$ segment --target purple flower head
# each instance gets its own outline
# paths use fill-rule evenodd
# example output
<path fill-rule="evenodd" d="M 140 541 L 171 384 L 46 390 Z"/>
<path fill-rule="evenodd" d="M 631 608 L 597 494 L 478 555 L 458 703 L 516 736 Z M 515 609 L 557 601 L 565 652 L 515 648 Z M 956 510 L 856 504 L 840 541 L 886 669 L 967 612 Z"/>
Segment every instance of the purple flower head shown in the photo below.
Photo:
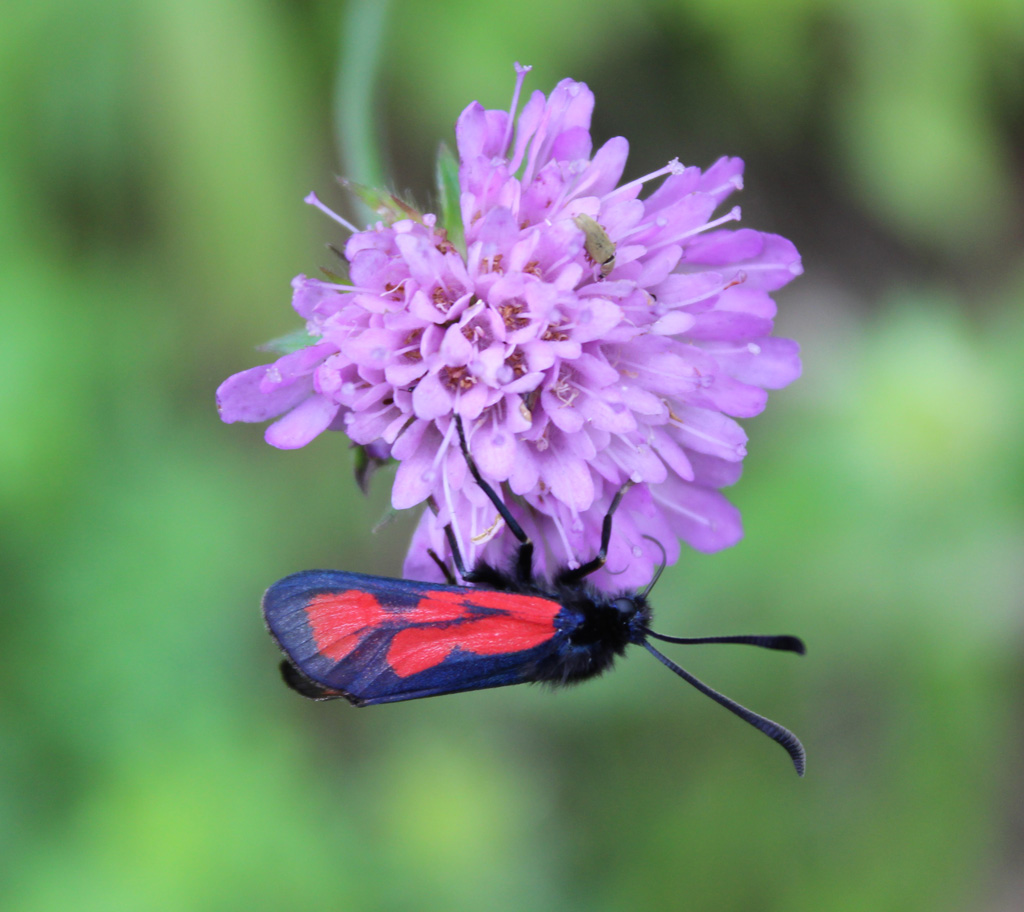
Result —
<path fill-rule="evenodd" d="M 738 480 L 747 437 L 736 420 L 761 412 L 769 389 L 783 387 L 801 373 L 796 343 L 771 336 L 776 306 L 769 295 L 803 271 L 795 246 L 778 235 L 721 227 L 740 218 L 738 207 L 715 216 L 725 199 L 742 185 L 742 161 L 724 157 L 705 171 L 676 162 L 620 186 L 629 145 L 615 137 L 594 152 L 589 130 L 594 98 L 585 84 L 563 79 L 547 97 L 535 91 L 515 117 L 526 68 L 519 66 L 511 113 L 470 104 L 456 123 L 460 225 L 446 225 L 459 247 L 433 217 L 396 203 L 385 220 L 351 235 L 344 249 L 348 282 L 295 278 L 293 304 L 315 343 L 227 379 L 217 394 L 224 421 L 277 419 L 265 433 L 269 444 L 300 448 L 325 430 L 344 430 L 354 442 L 399 462 L 391 499 L 398 510 L 428 502 L 404 566 L 407 578 L 441 578 L 426 549 L 447 553 L 444 526 L 450 521 L 468 566 L 482 557 L 504 567 L 515 541 L 467 470 L 452 418 L 461 415 L 477 465 L 537 544 L 538 569 L 588 560 L 598 547 L 602 520 L 617 490 L 633 481 L 616 515 L 607 566 L 593 577 L 599 586 L 621 588 L 647 584 L 664 551 L 676 561 L 681 539 L 702 552 L 733 545 L 742 535 L 739 513 L 718 490 Z M 661 184 L 641 200 L 641 191 L 657 180 Z"/>

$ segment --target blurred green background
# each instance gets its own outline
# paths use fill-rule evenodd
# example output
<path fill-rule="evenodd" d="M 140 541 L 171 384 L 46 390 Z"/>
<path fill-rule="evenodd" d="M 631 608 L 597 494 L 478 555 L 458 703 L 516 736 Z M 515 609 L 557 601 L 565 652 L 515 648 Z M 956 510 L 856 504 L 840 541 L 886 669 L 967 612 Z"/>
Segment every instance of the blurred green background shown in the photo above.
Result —
<path fill-rule="evenodd" d="M 1024 20 L 1018 0 L 626 0 L 606 9 L 592 0 L 394 3 L 384 33 L 377 122 L 396 188 L 428 204 L 434 152 L 468 102 L 507 107 L 516 60 L 535 65 L 526 88 L 547 91 L 564 75 L 584 80 L 596 91 L 595 139 L 624 134 L 633 143 L 627 178 L 674 158 L 702 166 L 727 153 L 747 160 L 744 224 L 789 236 L 803 253 L 807 274 L 780 293 L 779 331 L 803 343 L 806 374 L 753 422 L 746 475 L 730 494 L 745 513 L 746 540 L 725 554 L 686 554 L 654 592 L 664 633 L 795 632 L 810 644 L 806 659 L 736 649 L 671 651 L 694 674 L 798 732 L 809 750 L 808 777 L 799 781 L 780 750 L 637 652 L 610 676 L 561 694 L 523 687 L 371 709 L 305 702 L 282 687 L 257 606 L 263 589 L 280 575 L 316 565 L 398 574 L 412 516 L 370 533 L 385 513 L 389 478 L 379 477 L 369 500 L 356 493 L 346 441 L 333 434 L 296 453 L 272 451 L 258 426 L 220 425 L 212 396 L 223 377 L 267 359 L 254 346 L 294 328 L 288 280 L 330 261 L 322 243 L 343 237 L 301 198 L 312 189 L 340 208 L 336 75 L 346 64 L 345 4 L 320 0 L 37 0 L 0 11 L 0 565 L 4 595 L 0 701 L 0 907 L 7 912 L 54 910 L 759 910 L 1007 910 L 1024 908 L 1024 746 L 1022 742 L 1024 545 Z"/>

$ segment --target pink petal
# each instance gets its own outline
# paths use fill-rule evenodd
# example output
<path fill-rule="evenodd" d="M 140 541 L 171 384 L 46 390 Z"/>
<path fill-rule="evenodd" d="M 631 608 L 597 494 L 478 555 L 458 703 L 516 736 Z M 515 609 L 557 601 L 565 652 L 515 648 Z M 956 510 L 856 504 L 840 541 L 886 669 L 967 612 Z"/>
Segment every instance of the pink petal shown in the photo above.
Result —
<path fill-rule="evenodd" d="M 217 406 L 222 420 L 227 423 L 238 422 L 260 422 L 281 414 L 291 409 L 312 394 L 313 384 L 310 376 L 298 378 L 290 384 L 273 387 L 269 392 L 263 392 L 261 386 L 272 366 L 258 366 L 236 374 L 224 381 L 217 390 Z"/>
<path fill-rule="evenodd" d="M 667 515 L 676 533 L 695 549 L 708 554 L 736 544 L 742 538 L 743 532 L 739 510 L 717 491 L 670 478 L 664 484 L 650 487 L 652 497 Z"/>
<path fill-rule="evenodd" d="M 270 425 L 265 432 L 266 443 L 281 449 L 295 449 L 304 446 L 329 427 L 332 421 L 338 413 L 339 408 L 338 404 L 320 395 L 312 395 L 282 418 Z"/>
<path fill-rule="evenodd" d="M 728 352 L 716 351 L 714 346 L 709 345 L 708 350 L 714 354 L 724 370 L 741 382 L 769 389 L 778 389 L 784 387 L 800 376 L 802 368 L 798 344 L 793 340 L 772 337 L 760 339 L 741 348 L 730 346 Z"/>

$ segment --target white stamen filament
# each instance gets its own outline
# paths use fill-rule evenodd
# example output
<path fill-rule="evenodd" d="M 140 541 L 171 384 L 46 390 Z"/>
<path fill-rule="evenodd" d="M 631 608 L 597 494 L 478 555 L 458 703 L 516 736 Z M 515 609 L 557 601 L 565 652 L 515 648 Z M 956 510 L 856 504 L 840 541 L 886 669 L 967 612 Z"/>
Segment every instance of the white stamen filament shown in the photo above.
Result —
<path fill-rule="evenodd" d="M 330 291 L 349 294 L 358 293 L 381 297 L 385 297 L 393 293 L 409 280 L 407 276 L 391 290 L 382 290 L 378 288 L 363 287 L 338 283 L 334 283 L 319 279 L 307 278 L 304 284 Z"/>
<path fill-rule="evenodd" d="M 738 280 L 734 278 L 727 281 L 723 280 L 721 284 L 712 287 L 690 298 L 670 301 L 664 298 L 658 298 L 658 312 L 664 314 L 680 309 L 722 293 L 729 288 L 746 281 L 746 275 L 741 273 L 742 278 Z"/>
<path fill-rule="evenodd" d="M 714 196 L 721 194 L 727 195 L 732 192 L 742 190 L 743 188 L 743 180 L 742 175 L 736 174 L 724 183 L 710 190 L 702 191 L 709 195 Z"/>
<path fill-rule="evenodd" d="M 652 243 L 647 246 L 647 254 L 671 244 L 679 243 L 698 234 L 705 232 L 727 222 L 741 219 L 741 210 L 740 206 L 734 206 L 729 212 L 717 219 L 677 235 L 665 238 L 659 238 L 656 243 Z M 627 237 L 638 234 L 645 230 L 665 227 L 661 222 L 659 218 L 636 227 L 629 232 L 623 237 Z"/>
<path fill-rule="evenodd" d="M 675 175 L 681 174 L 686 168 L 680 164 L 678 158 L 674 158 L 665 166 L 657 170 L 620 186 L 616 188 L 604 197 L 603 202 L 606 203 L 621 195 L 623 195 L 632 188 L 643 184 L 669 173 Z"/>
<path fill-rule="evenodd" d="M 727 355 L 746 354 L 759 355 L 761 352 L 761 347 L 757 344 L 753 342 L 748 342 L 729 347 L 725 347 L 721 344 L 716 345 L 713 349 L 714 355 Z"/>
<path fill-rule="evenodd" d="M 566 532 L 559 517 L 556 513 L 549 516 L 558 534 L 567 557 L 566 562 L 566 566 L 570 569 L 574 569 L 580 566 L 580 561 L 574 553 Z"/>
<path fill-rule="evenodd" d="M 680 236 L 680 239 L 690 237 L 709 230 L 727 222 L 741 219 L 741 206 L 734 206 L 729 212 L 717 219 L 709 222 L 704 225 L 687 232 Z"/>
<path fill-rule="evenodd" d="M 526 74 L 532 70 L 532 66 L 525 65 L 515 62 L 514 66 L 517 76 L 504 137 L 501 146 L 503 154 L 507 154 L 513 133 L 513 128 L 516 118 L 521 90 Z"/>
<path fill-rule="evenodd" d="M 731 449 L 741 458 L 746 453 L 744 444 L 734 445 L 728 444 L 723 440 L 707 432 L 702 431 L 678 418 L 670 409 L 670 422 L 674 422 L 677 427 L 685 428 L 688 434 L 713 444 L 725 450 Z"/>
<path fill-rule="evenodd" d="M 342 217 L 329 208 L 319 200 L 315 193 L 312 192 L 303 200 L 308 204 L 312 205 L 319 209 L 331 218 L 346 228 L 353 233 L 358 233 L 359 230 Z"/>
<path fill-rule="evenodd" d="M 656 492 L 656 488 L 652 486 L 652 498 L 667 509 L 671 510 L 678 514 L 685 516 L 711 529 L 715 529 L 715 523 L 706 516 L 694 512 L 682 507 L 677 503 L 658 496 Z"/>

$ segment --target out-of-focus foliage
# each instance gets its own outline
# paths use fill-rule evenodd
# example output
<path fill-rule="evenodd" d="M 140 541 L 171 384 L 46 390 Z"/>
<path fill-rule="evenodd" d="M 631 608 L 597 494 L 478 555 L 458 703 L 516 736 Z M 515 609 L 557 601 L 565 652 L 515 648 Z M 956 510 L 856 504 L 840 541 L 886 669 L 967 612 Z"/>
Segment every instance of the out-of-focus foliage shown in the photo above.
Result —
<path fill-rule="evenodd" d="M 262 588 L 284 573 L 317 565 L 397 573 L 412 518 L 370 531 L 386 511 L 387 477 L 364 500 L 351 478 L 352 458 L 340 436 L 288 454 L 264 446 L 259 428 L 220 425 L 212 403 L 218 381 L 263 359 L 254 347 L 295 327 L 287 309 L 290 276 L 326 264 L 335 226 L 300 201 L 313 188 L 335 206 L 334 99 L 343 7 L 329 2 L 39 0 L 0 11 L 0 556 L 5 602 L 0 680 L 0 906 L 11 912 L 86 910 L 439 909 L 1000 910 L 1020 907 L 1021 679 L 1024 524 L 1024 257 L 1021 252 L 1024 19 L 1013 1 L 635 0 L 604 8 L 589 1 L 393 4 L 385 45 L 379 126 L 399 189 L 427 201 L 436 147 L 470 99 L 499 107 L 511 96 L 513 59 L 535 64 L 527 87 L 546 89 L 569 74 L 597 92 L 596 134 L 631 138 L 630 177 L 675 157 L 701 165 L 728 153 L 747 159 L 746 220 L 795 239 L 808 272 L 781 297 L 780 330 L 804 344 L 806 375 L 752 422 L 747 474 L 732 493 L 746 515 L 747 539 L 728 553 L 686 556 L 654 592 L 660 631 L 682 634 L 794 631 L 809 641 L 807 659 L 711 647 L 671 653 L 697 675 L 798 731 L 809 749 L 809 776 L 798 782 L 779 750 L 638 653 L 607 678 L 559 695 L 525 687 L 362 710 L 306 703 L 281 687 L 257 607 Z"/>

